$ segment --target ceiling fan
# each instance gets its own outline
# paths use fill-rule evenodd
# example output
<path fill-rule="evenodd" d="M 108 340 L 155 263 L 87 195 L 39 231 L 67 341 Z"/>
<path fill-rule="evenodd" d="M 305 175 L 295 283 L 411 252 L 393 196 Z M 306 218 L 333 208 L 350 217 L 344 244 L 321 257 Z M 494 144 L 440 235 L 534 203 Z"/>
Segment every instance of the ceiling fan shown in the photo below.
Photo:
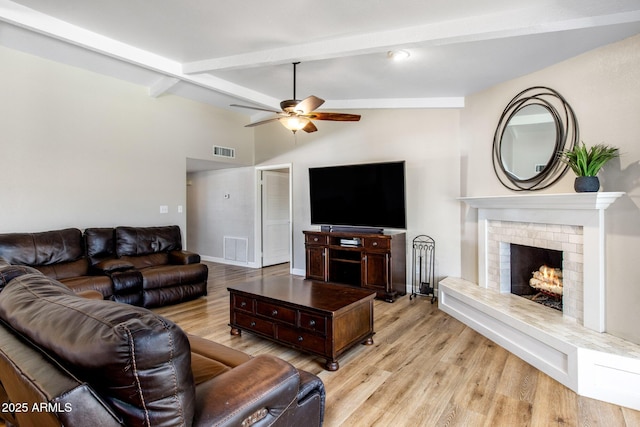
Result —
<path fill-rule="evenodd" d="M 349 114 L 326 112 L 318 112 L 314 110 L 320 107 L 325 101 L 322 99 L 312 95 L 302 100 L 296 100 L 296 67 L 300 62 L 293 62 L 293 99 L 287 100 L 283 100 L 280 104 L 282 111 L 235 104 L 231 104 L 231 106 L 275 113 L 278 116 L 248 124 L 244 127 L 252 127 L 276 121 L 278 121 L 295 134 L 299 129 L 309 133 L 317 131 L 317 128 L 311 120 L 346 121 L 359 121 L 361 116 L 354 114 Z"/>

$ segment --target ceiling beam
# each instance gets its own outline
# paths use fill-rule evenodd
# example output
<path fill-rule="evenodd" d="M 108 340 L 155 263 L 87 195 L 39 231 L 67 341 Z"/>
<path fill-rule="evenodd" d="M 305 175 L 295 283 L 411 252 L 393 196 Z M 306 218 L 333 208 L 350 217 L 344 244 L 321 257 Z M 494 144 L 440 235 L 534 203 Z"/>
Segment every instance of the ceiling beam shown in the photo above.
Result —
<path fill-rule="evenodd" d="M 327 101 L 322 105 L 321 111 L 335 109 L 341 110 L 356 109 L 381 109 L 390 108 L 394 109 L 433 108 L 464 108 L 465 104 L 465 97 L 433 97 L 431 98 L 404 98 L 382 99 L 359 99 Z"/>
<path fill-rule="evenodd" d="M 187 75 L 182 72 L 182 64 L 178 62 L 115 40 L 36 11 L 8 0 L 0 0 L 0 20 L 16 26 L 84 48 L 116 59 L 160 73 L 170 78 L 174 78 L 260 105 L 271 107 L 279 105 L 279 100 L 261 93 L 209 75 Z"/>
<path fill-rule="evenodd" d="M 303 62 L 382 52 L 396 48 L 408 48 L 415 45 L 443 45 L 495 39 L 557 31 L 571 30 L 640 21 L 640 11 L 629 12 L 579 18 L 550 18 L 551 14 L 546 11 L 512 11 L 496 14 L 455 20 L 393 30 L 337 38 L 315 42 L 288 45 L 283 47 L 184 63 L 181 70 L 186 74 L 196 74 L 219 70 L 228 70 L 284 64 L 298 61 Z"/>

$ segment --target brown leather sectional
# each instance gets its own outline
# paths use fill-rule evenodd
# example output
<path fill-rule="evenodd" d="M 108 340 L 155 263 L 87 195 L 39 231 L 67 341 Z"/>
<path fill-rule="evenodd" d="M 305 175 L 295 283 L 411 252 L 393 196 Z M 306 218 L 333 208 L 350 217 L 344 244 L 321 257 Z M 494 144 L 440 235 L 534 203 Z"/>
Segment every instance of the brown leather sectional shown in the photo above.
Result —
<path fill-rule="evenodd" d="M 0 256 L 11 264 L 34 267 L 48 277 L 59 281 L 75 292 L 97 290 L 107 299 L 147 307 L 156 307 L 181 302 L 207 294 L 208 267 L 201 263 L 199 254 L 182 250 L 180 227 L 175 225 L 155 227 L 137 227 L 89 228 L 83 231 L 73 228 L 35 233 L 14 233 L 0 234 Z"/>
<path fill-rule="evenodd" d="M 5 263 L 0 257 L 0 403 L 3 409 L 0 416 L 8 425 L 75 426 L 322 426 L 324 414 L 325 390 L 322 381 L 314 375 L 297 369 L 281 359 L 266 355 L 254 357 L 202 338 L 185 334 L 176 324 L 144 308 L 102 299 L 85 299 L 57 281 L 30 267 Z"/>

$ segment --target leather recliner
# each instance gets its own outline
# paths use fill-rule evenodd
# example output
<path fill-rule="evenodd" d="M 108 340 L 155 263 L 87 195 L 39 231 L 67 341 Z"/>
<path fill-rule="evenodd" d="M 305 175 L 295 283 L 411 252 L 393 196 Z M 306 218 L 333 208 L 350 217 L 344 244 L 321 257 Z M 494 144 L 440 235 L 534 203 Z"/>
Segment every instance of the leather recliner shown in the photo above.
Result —
<path fill-rule="evenodd" d="M 188 335 L 172 322 L 146 309 L 106 300 L 84 299 L 58 282 L 24 266 L 0 265 L 0 403 L 11 410 L 0 414 L 8 424 L 48 426 L 179 426 L 319 426 L 323 422 L 325 393 L 322 381 L 314 375 L 297 369 L 281 359 L 266 355 L 254 357 L 202 338 Z"/>
<path fill-rule="evenodd" d="M 180 227 L 174 226 L 148 227 L 87 228 L 83 234 L 79 229 L 73 228 L 35 233 L 16 233 L 0 234 L 0 256 L 12 264 L 34 267 L 47 276 L 60 281 L 76 292 L 97 290 L 107 299 L 147 307 L 153 307 L 176 303 L 207 295 L 208 267 L 200 262 L 200 255 L 182 249 Z"/>

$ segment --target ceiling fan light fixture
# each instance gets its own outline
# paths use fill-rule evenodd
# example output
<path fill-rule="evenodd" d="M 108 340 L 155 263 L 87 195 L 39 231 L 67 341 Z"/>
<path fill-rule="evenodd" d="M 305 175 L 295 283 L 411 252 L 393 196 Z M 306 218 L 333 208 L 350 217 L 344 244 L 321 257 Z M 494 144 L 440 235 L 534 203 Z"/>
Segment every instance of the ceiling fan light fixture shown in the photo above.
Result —
<path fill-rule="evenodd" d="M 387 55 L 389 59 L 391 59 L 394 61 L 402 61 L 406 60 L 411 56 L 409 51 L 405 50 L 391 50 L 393 51 L 388 51 Z"/>
<path fill-rule="evenodd" d="M 280 123 L 282 123 L 284 127 L 291 131 L 295 133 L 295 132 L 304 128 L 310 121 L 310 120 L 304 117 L 294 116 L 279 119 Z"/>
<path fill-rule="evenodd" d="M 303 130 L 307 133 L 312 133 L 318 130 L 312 120 L 343 121 L 360 121 L 360 115 L 352 114 L 321 112 L 314 111 L 322 105 L 325 101 L 317 96 L 311 95 L 301 100 L 296 99 L 296 61 L 293 65 L 294 88 L 292 100 L 284 100 L 280 103 L 281 111 L 256 107 L 235 104 L 231 104 L 232 106 L 270 112 L 275 113 L 277 116 L 245 125 L 245 127 L 253 127 L 276 121 L 279 121 L 286 128 L 295 134 L 298 130 Z"/>

